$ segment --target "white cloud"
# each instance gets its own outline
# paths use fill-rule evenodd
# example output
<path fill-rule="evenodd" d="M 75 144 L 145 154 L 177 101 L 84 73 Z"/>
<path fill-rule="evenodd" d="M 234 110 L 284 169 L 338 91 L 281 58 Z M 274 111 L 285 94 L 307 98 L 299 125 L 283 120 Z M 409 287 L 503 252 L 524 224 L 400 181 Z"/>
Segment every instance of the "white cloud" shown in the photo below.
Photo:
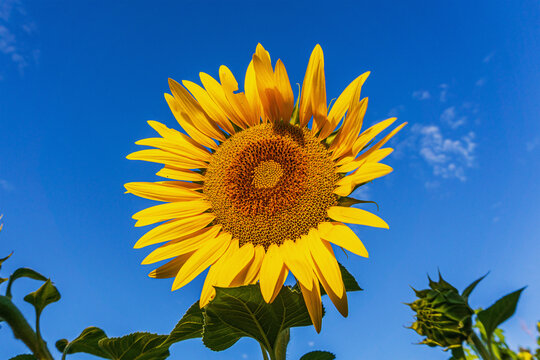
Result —
<path fill-rule="evenodd" d="M 355 190 L 353 194 L 350 196 L 361 200 L 369 200 L 370 196 L 370 190 L 369 185 L 363 185 Z"/>
<path fill-rule="evenodd" d="M 439 85 L 440 89 L 441 89 L 439 99 L 442 102 L 446 102 L 447 100 L 448 89 L 448 85 L 444 83 Z"/>
<path fill-rule="evenodd" d="M 26 39 L 35 32 L 36 28 L 35 24 L 28 21 L 26 13 L 19 0 L 0 0 L 0 53 L 7 57 L 15 64 L 21 72 L 28 64 L 29 59 L 31 59 L 34 51 L 28 48 Z M 21 45 L 21 38 L 24 40 Z"/>
<path fill-rule="evenodd" d="M 445 123 L 449 125 L 452 129 L 455 129 L 462 125 L 466 123 L 467 118 L 466 116 L 462 116 L 458 117 L 456 111 L 456 106 L 452 106 L 447 108 L 441 113 L 440 120 Z"/>
<path fill-rule="evenodd" d="M 431 98 L 431 95 L 429 91 L 423 90 L 417 90 L 412 93 L 412 97 L 419 100 L 426 100 Z"/>
<path fill-rule="evenodd" d="M 481 78 L 477 80 L 475 84 L 477 87 L 481 87 L 482 86 L 486 83 L 486 79 L 485 78 Z"/>
<path fill-rule="evenodd" d="M 316 344 L 312 341 L 309 341 L 308 344 L 308 346 L 312 347 Z"/>
<path fill-rule="evenodd" d="M 527 141 L 526 144 L 526 148 L 528 152 L 531 152 L 535 150 L 540 144 L 540 138 L 537 137 L 530 141 Z"/>
<path fill-rule="evenodd" d="M 0 179 L 0 189 L 1 189 L 8 192 L 11 191 L 12 191 L 15 189 L 13 185 L 11 183 L 4 179 Z"/>
<path fill-rule="evenodd" d="M 242 353 L 242 359 L 247 359 L 248 357 L 248 355 L 244 353 L 243 355 Z"/>
<path fill-rule="evenodd" d="M 490 53 L 483 58 L 483 62 L 486 63 L 490 62 L 493 57 L 495 53 L 493 52 Z"/>
<path fill-rule="evenodd" d="M 405 110 L 405 109 L 404 105 L 399 105 L 395 107 L 390 109 L 387 115 L 391 117 L 397 117 L 399 114 L 400 113 Z"/>
<path fill-rule="evenodd" d="M 470 132 L 459 140 L 454 140 L 444 137 L 439 127 L 434 125 L 423 126 L 421 125 L 415 125 L 411 130 L 419 136 L 420 155 L 433 170 L 434 175 L 445 179 L 456 178 L 462 181 L 466 180 L 465 170 L 473 166 L 475 159 L 474 151 L 477 145 L 474 141 L 475 136 L 474 132 Z"/>

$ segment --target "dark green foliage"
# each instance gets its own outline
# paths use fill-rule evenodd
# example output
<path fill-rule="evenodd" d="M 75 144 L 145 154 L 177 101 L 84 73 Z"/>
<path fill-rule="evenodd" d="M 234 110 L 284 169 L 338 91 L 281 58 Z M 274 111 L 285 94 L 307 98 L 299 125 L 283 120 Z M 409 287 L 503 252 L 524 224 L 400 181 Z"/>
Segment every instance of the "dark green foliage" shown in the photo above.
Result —
<path fill-rule="evenodd" d="M 28 278 L 41 281 L 47 281 L 47 278 L 34 270 L 29 268 L 19 268 L 9 277 L 9 281 L 7 285 L 6 296 L 10 298 L 12 298 L 11 288 L 14 281 L 20 278 Z"/>
<path fill-rule="evenodd" d="M 88 327 L 75 339 L 70 342 L 65 339 L 58 340 L 55 345 L 58 350 L 64 354 L 82 353 L 86 353 L 102 357 L 107 358 L 107 353 L 99 347 L 99 340 L 107 338 L 107 337 L 104 331 L 96 327 Z"/>
<path fill-rule="evenodd" d="M 21 354 L 9 359 L 10 360 L 38 360 L 34 355 L 30 354 Z"/>
<path fill-rule="evenodd" d="M 203 340 L 204 344 L 214 351 L 226 350 L 242 337 L 250 337 L 258 341 L 268 349 L 273 349 L 280 332 L 290 327 L 307 326 L 312 324 L 302 296 L 298 290 L 288 287 L 284 287 L 272 304 L 268 304 L 264 301 L 258 284 L 234 288 L 216 288 L 216 298 L 205 307 L 205 320 Z"/>
<path fill-rule="evenodd" d="M 521 293 L 526 288 L 522 288 L 503 297 L 497 301 L 490 307 L 478 313 L 478 318 L 485 328 L 486 336 L 489 342 L 493 333 L 497 328 L 501 324 L 513 315 L 516 309 Z"/>
<path fill-rule="evenodd" d="M 325 351 L 313 351 L 308 353 L 307 353 L 300 358 L 300 360 L 333 360 L 336 358 L 335 355 L 329 352 Z"/>
<path fill-rule="evenodd" d="M 33 305 L 36 311 L 37 316 L 39 317 L 44 308 L 51 303 L 56 302 L 60 300 L 60 294 L 56 288 L 49 279 L 37 290 L 25 296 L 24 299 L 27 302 Z"/>
<path fill-rule="evenodd" d="M 165 344 L 171 344 L 188 339 L 202 337 L 203 333 L 204 318 L 203 313 L 199 306 L 199 302 L 197 300 L 187 311 L 182 318 L 177 324 L 168 337 L 165 341 Z"/>
<path fill-rule="evenodd" d="M 468 338 L 472 331 L 472 316 L 474 312 L 468 304 L 466 297 L 460 295 L 456 288 L 448 283 L 439 275 L 439 281 L 435 282 L 429 278 L 429 283 L 430 289 L 421 290 L 421 291 L 414 290 L 418 299 L 411 304 L 408 304 L 416 314 L 416 321 L 412 324 L 411 328 L 421 335 L 427 337 L 420 343 L 432 346 L 440 346 L 446 348 L 452 348 L 461 347 L 462 343 Z"/>

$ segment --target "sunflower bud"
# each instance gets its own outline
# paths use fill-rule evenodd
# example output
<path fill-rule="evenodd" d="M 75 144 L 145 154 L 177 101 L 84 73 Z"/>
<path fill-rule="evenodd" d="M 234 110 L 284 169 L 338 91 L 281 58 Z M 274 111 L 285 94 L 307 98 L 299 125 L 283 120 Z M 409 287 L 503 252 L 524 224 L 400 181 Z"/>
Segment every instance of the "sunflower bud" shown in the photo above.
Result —
<path fill-rule="evenodd" d="M 416 314 L 415 316 L 416 320 L 410 328 L 414 330 L 419 334 L 426 337 L 420 344 L 425 344 L 432 347 L 439 346 L 449 349 L 454 348 L 461 347 L 463 342 L 467 339 L 472 332 L 472 316 L 474 312 L 468 304 L 467 298 L 459 294 L 456 288 L 445 281 L 439 274 L 439 282 L 435 282 L 429 278 L 429 282 L 430 289 L 421 290 L 421 291 L 414 290 L 418 299 L 409 305 Z"/>

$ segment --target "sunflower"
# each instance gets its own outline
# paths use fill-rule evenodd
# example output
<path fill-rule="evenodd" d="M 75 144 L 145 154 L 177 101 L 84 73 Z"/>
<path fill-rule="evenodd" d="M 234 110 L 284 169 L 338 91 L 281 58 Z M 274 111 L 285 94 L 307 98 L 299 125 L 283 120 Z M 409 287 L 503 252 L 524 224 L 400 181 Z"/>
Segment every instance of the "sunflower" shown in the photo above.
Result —
<path fill-rule="evenodd" d="M 364 257 L 369 255 L 361 241 L 344 222 L 388 229 L 384 220 L 369 212 L 348 206 L 355 201 L 347 196 L 359 186 L 391 172 L 392 168 L 379 162 L 394 150 L 383 145 L 406 124 L 402 124 L 374 144 L 374 138 L 396 121 L 395 117 L 385 120 L 361 132 L 362 125 L 368 102 L 366 97 L 360 101 L 360 90 L 370 72 L 365 72 L 348 85 L 329 110 L 327 104 L 323 52 L 318 44 L 312 52 L 296 106 L 287 71 L 280 59 L 273 68 L 269 53 L 259 44 L 246 72 L 243 93 L 231 71 L 225 65 L 219 68 L 219 82 L 206 73 L 200 73 L 201 86 L 188 80 L 180 84 L 169 78 L 170 94 L 165 94 L 166 101 L 185 134 L 155 121 L 147 121 L 160 136 L 141 140 L 135 144 L 152 147 L 132 153 L 126 158 L 165 164 L 157 175 L 169 180 L 156 182 L 132 182 L 125 185 L 128 193 L 163 203 L 133 214 L 137 227 L 160 223 L 139 239 L 134 248 L 164 243 L 144 258 L 143 265 L 170 259 L 148 275 L 154 278 L 174 278 L 172 290 L 180 289 L 209 267 L 200 298 L 200 306 L 204 307 L 215 295 L 214 286 L 230 287 L 259 283 L 263 299 L 269 304 L 276 298 L 290 271 L 297 280 L 316 330 L 320 331 L 322 318 L 321 285 L 342 315 L 348 316 L 347 296 L 332 244 Z"/>

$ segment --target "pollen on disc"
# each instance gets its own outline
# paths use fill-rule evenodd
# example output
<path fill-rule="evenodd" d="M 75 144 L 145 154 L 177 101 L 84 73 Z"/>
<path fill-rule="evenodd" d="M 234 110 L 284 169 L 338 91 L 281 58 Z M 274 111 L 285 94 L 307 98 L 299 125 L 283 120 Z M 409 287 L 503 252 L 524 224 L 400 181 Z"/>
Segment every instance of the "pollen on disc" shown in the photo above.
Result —
<path fill-rule="evenodd" d="M 205 174 L 203 191 L 212 205 L 212 210 L 216 217 L 215 223 L 222 225 L 223 230 L 229 232 L 242 244 L 249 243 L 267 248 L 272 244 L 281 244 L 287 239 L 294 240 L 306 234 L 320 223 L 327 220 L 327 209 L 337 204 L 337 196 L 332 193 L 340 176 L 335 172 L 335 166 L 326 147 L 307 129 L 282 122 L 260 124 L 237 133 L 222 143 L 213 155 Z"/>

